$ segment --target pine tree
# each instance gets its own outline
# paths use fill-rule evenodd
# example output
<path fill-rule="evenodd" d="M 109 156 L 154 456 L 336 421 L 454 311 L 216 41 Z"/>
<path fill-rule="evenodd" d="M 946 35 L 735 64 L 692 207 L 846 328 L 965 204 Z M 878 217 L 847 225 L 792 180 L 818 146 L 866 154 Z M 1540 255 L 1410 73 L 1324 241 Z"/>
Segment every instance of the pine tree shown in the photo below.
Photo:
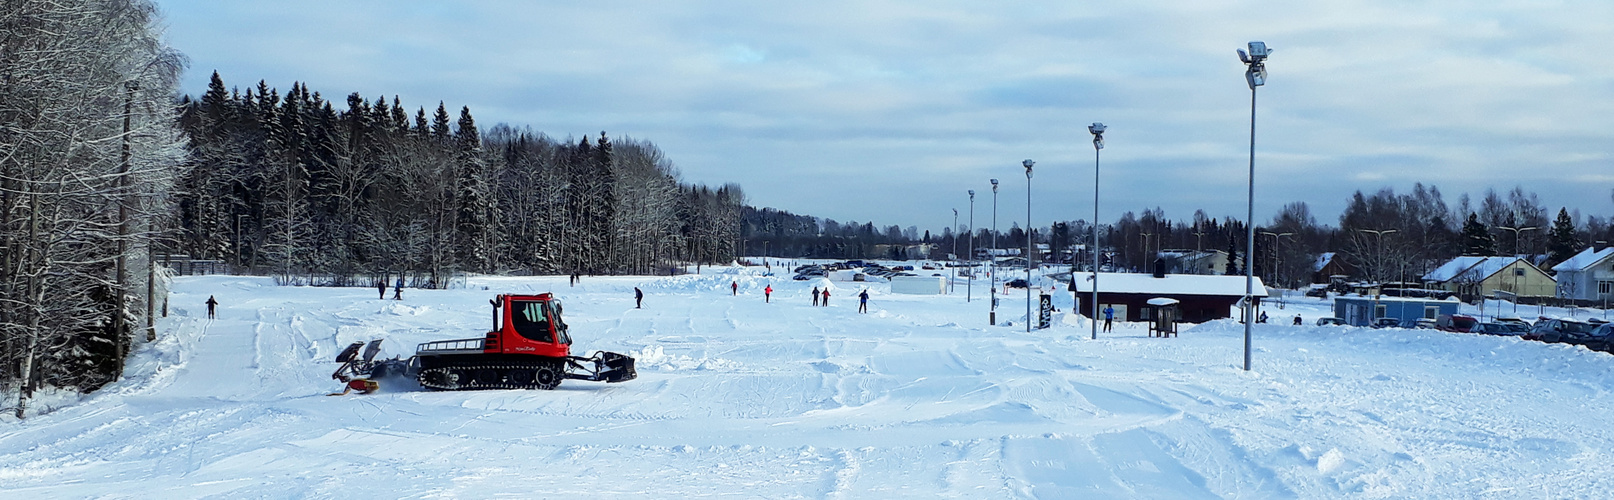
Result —
<path fill-rule="evenodd" d="M 1550 230 L 1548 243 L 1549 257 L 1545 267 L 1549 268 L 1554 265 L 1566 261 L 1584 248 L 1584 246 L 1578 237 L 1573 221 L 1565 209 L 1561 208 L 1559 213 Z"/>
<path fill-rule="evenodd" d="M 493 272 L 493 254 L 495 245 L 491 239 L 494 232 L 490 224 L 496 203 L 482 156 L 481 139 L 468 107 L 462 107 L 458 125 L 457 178 L 457 248 L 460 252 L 459 259 L 469 267 L 485 273 Z"/>
<path fill-rule="evenodd" d="M 1479 219 L 1476 213 L 1470 212 L 1467 220 L 1464 224 L 1461 236 L 1462 244 L 1462 255 L 1469 256 L 1496 256 L 1494 238 L 1483 223 Z"/>

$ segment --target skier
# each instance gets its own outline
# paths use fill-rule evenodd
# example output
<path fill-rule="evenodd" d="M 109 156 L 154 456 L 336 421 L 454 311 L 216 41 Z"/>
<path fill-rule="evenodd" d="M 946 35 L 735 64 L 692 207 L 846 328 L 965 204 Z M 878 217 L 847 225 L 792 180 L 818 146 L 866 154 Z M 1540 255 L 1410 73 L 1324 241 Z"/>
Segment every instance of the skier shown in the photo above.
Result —
<path fill-rule="evenodd" d="M 737 296 L 737 287 L 738 289 L 737 281 L 733 282 L 731 282 L 731 287 L 732 295 Z"/>
<path fill-rule="evenodd" d="M 830 292 L 829 288 L 826 287 L 822 292 L 822 299 L 821 306 L 827 307 L 829 302 Z"/>
<path fill-rule="evenodd" d="M 207 310 L 207 314 L 209 319 L 215 319 L 216 307 L 218 303 L 214 297 L 211 294 L 209 298 L 206 302 Z"/>
<path fill-rule="evenodd" d="M 341 378 L 345 384 L 344 390 L 339 393 L 331 393 L 326 396 L 344 396 L 357 389 L 361 395 L 370 394 L 379 390 L 379 384 L 375 381 L 363 378 L 356 378 L 350 379 L 345 376 Z"/>
<path fill-rule="evenodd" d="M 867 306 L 869 295 L 867 289 L 865 289 L 860 292 L 859 296 L 860 300 L 859 309 L 859 313 L 867 313 Z"/>
<path fill-rule="evenodd" d="M 1115 312 L 1112 306 L 1107 305 L 1103 311 L 1104 317 L 1103 332 L 1110 332 L 1111 330 L 1113 317 Z"/>
<path fill-rule="evenodd" d="M 812 300 L 812 306 L 819 306 L 820 300 L 820 292 L 819 288 L 815 287 L 811 290 Z"/>
<path fill-rule="evenodd" d="M 403 280 L 401 276 L 397 280 L 395 284 L 395 293 L 394 300 L 401 300 L 401 294 L 403 286 Z"/>
<path fill-rule="evenodd" d="M 376 282 L 378 290 L 379 295 L 379 299 L 384 300 L 387 287 L 385 277 L 383 277 Z"/>
<path fill-rule="evenodd" d="M 765 303 L 771 303 L 771 295 L 772 289 L 771 284 L 767 286 L 764 291 L 765 293 Z"/>
<path fill-rule="evenodd" d="M 636 309 L 642 308 L 642 302 L 644 295 L 641 289 L 637 287 L 634 288 L 635 293 L 636 305 Z"/>
<path fill-rule="evenodd" d="M 1302 324 L 1302 318 L 1300 315 L 1296 315 L 1293 320 L 1293 325 L 1296 326 L 1301 326 Z"/>
<path fill-rule="evenodd" d="M 1267 323 L 1268 321 L 1268 316 L 1266 312 L 1262 311 L 1258 319 L 1258 323 Z"/>

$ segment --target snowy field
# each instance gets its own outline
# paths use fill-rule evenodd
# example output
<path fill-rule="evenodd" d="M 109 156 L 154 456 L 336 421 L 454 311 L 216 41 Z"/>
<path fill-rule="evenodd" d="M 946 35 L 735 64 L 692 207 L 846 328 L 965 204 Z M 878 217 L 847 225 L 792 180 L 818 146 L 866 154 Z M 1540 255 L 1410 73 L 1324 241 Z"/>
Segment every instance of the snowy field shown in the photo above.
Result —
<path fill-rule="evenodd" d="M 0 424 L 0 498 L 358 497 L 681 498 L 1608 498 L 1614 482 L 1614 356 L 1574 347 L 1437 331 L 1309 326 L 1328 307 L 1317 299 L 1296 300 L 1255 329 L 1254 371 L 1242 371 L 1242 325 L 1225 320 L 1192 327 L 1173 339 L 1148 338 L 1142 324 L 1123 324 L 1093 342 L 1086 323 L 1059 313 L 1052 329 L 1025 332 L 1023 292 L 1004 302 L 999 315 L 1017 326 L 988 327 L 984 287 L 945 296 L 890 295 L 888 285 L 836 282 L 831 307 L 810 307 L 809 283 L 722 267 L 674 278 L 586 277 L 573 288 L 565 278 L 472 278 L 465 290 L 405 290 L 403 301 L 377 300 L 375 289 L 274 287 L 264 278 L 215 276 L 180 278 L 158 343 L 140 346 L 127 379 L 81 400 L 56 398 L 50 413 Z M 341 387 L 329 377 L 337 350 L 354 340 L 387 338 L 383 355 L 408 354 L 418 342 L 480 336 L 491 325 L 489 298 L 503 292 L 555 292 L 564 300 L 577 354 L 606 349 L 637 356 L 639 379 L 613 385 L 568 380 L 556 391 L 428 392 L 393 386 L 374 396 L 325 397 Z M 855 294 L 866 285 L 873 295 L 869 314 L 857 314 Z M 202 304 L 212 294 L 221 302 L 217 320 L 208 321 Z M 646 291 L 645 309 L 633 309 L 633 286 Z M 1068 312 L 1070 295 L 1059 292 L 1056 307 Z M 766 284 L 774 286 L 773 304 L 762 302 Z M 1298 312 L 1308 326 L 1286 324 Z"/>

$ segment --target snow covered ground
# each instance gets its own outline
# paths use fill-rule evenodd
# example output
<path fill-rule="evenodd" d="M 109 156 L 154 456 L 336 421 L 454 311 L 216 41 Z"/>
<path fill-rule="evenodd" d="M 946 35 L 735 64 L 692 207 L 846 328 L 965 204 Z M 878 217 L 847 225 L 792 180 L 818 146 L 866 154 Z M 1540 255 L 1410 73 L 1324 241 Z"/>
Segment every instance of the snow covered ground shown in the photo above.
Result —
<path fill-rule="evenodd" d="M 988 327 L 984 286 L 946 296 L 890 295 L 885 284 L 835 282 L 831 307 L 810 307 L 809 283 L 758 275 L 756 270 L 719 267 L 679 278 L 589 277 L 569 288 L 566 277 L 471 279 L 465 290 L 405 290 L 403 301 L 377 300 L 374 289 L 274 287 L 264 278 L 216 276 L 180 278 L 158 343 L 141 346 L 126 380 L 29 420 L 0 422 L 0 491 L 8 498 L 87 497 L 561 497 L 627 494 L 639 498 L 737 497 L 754 498 L 1606 498 L 1614 481 L 1613 356 L 1568 346 L 1436 331 L 1309 326 L 1328 306 L 1317 299 L 1294 299 L 1267 324 L 1255 325 L 1254 371 L 1241 371 L 1243 325 L 1221 320 L 1184 330 L 1179 339 L 1148 338 L 1142 325 L 1123 324 L 1093 342 L 1085 322 L 1060 314 L 1051 330 L 1025 332 L 1023 295 L 1009 295 L 999 312 L 1016 327 Z M 567 381 L 556 391 L 429 392 L 394 386 L 377 395 L 333 397 L 332 357 L 351 340 L 387 338 L 383 355 L 407 354 L 417 342 L 478 336 L 492 324 L 488 298 L 503 292 L 555 292 L 564 300 L 576 351 L 610 350 L 637 356 L 639 379 L 620 384 Z M 857 314 L 855 294 L 866 285 L 873 295 L 869 314 Z M 217 321 L 208 321 L 202 304 L 212 294 L 221 302 Z M 633 286 L 646 290 L 645 309 L 633 309 Z M 1068 312 L 1071 297 L 1061 292 L 1055 306 Z M 761 288 L 774 286 L 773 304 L 763 303 Z M 1308 327 L 1279 321 L 1298 312 Z"/>

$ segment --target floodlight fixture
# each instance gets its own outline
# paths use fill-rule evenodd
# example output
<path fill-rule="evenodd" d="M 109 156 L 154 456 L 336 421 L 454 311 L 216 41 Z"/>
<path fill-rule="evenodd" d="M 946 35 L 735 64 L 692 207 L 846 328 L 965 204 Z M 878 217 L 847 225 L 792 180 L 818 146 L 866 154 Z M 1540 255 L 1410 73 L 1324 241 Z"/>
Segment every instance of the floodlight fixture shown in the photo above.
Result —
<path fill-rule="evenodd" d="M 1088 128 L 1093 137 L 1093 142 L 1095 149 L 1103 149 L 1104 145 L 1103 138 L 1103 134 L 1106 129 L 1105 125 L 1101 123 L 1096 122 L 1091 125 Z"/>
<path fill-rule="evenodd" d="M 1267 76 L 1264 64 L 1265 59 L 1273 52 L 1262 41 L 1252 41 L 1248 43 L 1249 52 L 1242 49 L 1237 50 L 1241 61 L 1248 65 L 1246 75 L 1247 83 L 1253 91 L 1255 87 L 1264 85 Z"/>

